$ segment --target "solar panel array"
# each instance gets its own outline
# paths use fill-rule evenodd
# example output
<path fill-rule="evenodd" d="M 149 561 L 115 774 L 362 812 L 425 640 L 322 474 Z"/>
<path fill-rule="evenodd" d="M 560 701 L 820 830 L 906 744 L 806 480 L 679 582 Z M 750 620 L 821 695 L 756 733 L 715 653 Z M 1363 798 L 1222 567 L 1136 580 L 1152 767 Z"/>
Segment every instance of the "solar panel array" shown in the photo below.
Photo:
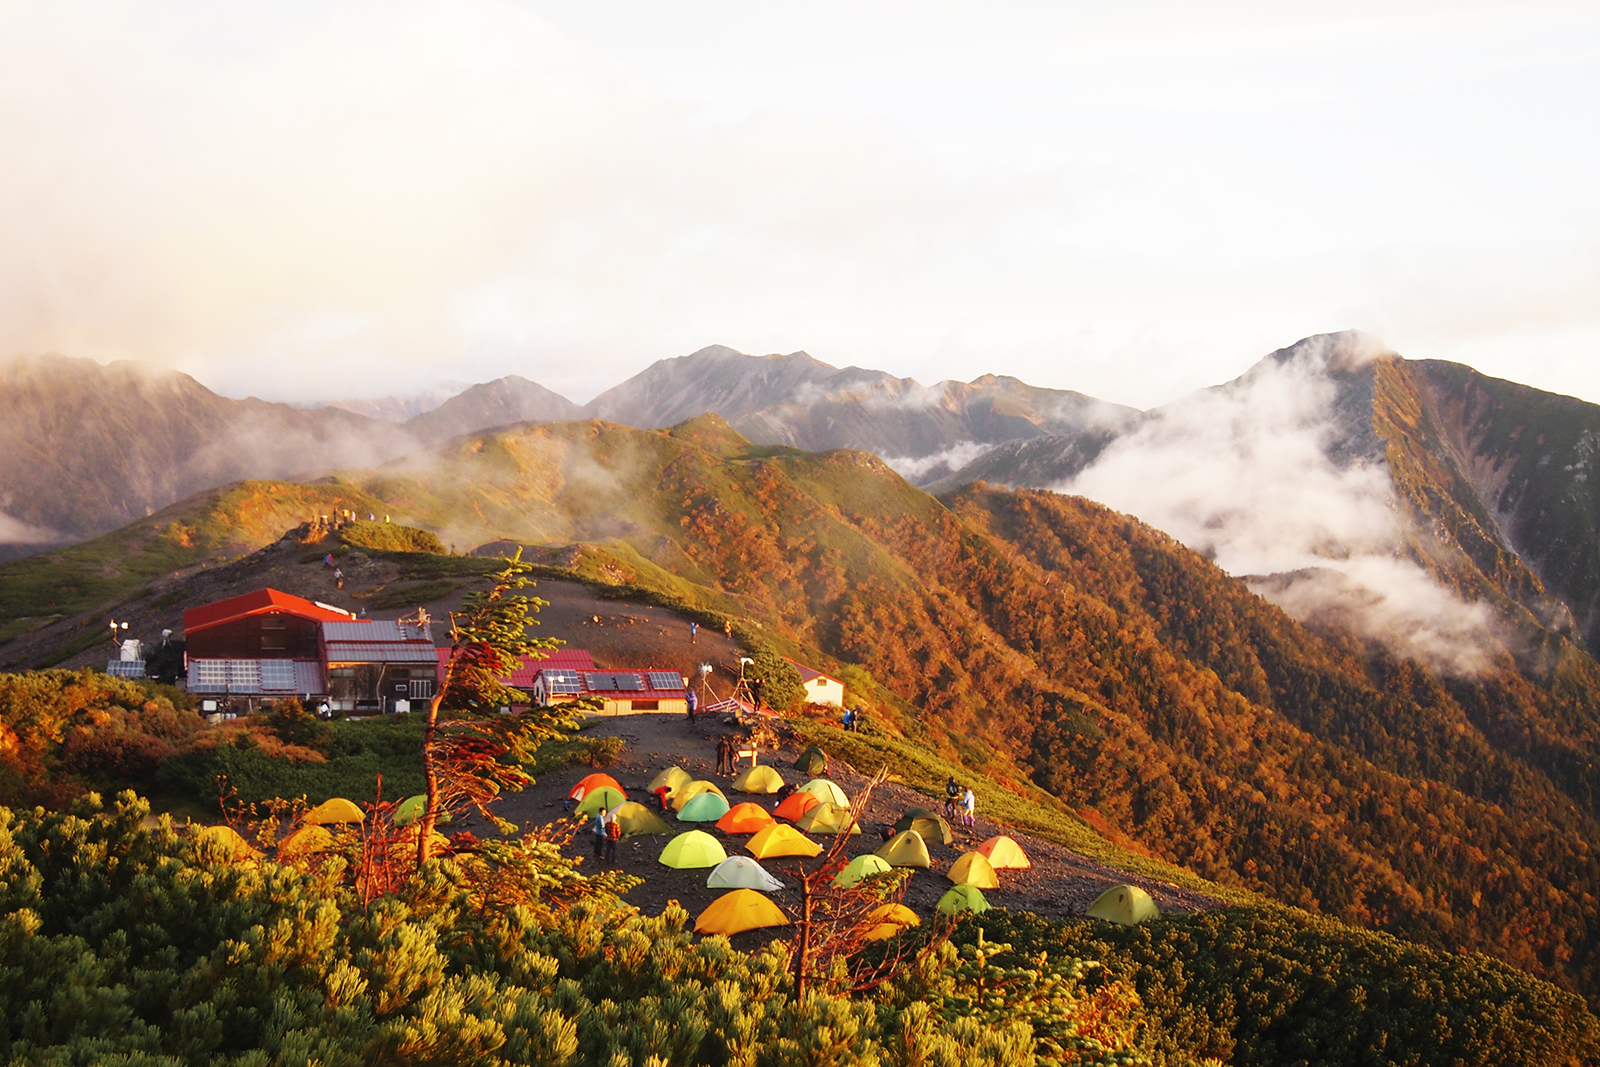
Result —
<path fill-rule="evenodd" d="M 644 690 L 644 684 L 639 674 L 635 673 L 619 673 L 614 676 L 614 689 L 621 691 L 640 691 Z"/>
<path fill-rule="evenodd" d="M 107 663 L 106 673 L 111 676 L 127 678 L 142 678 L 146 677 L 144 661 L 140 660 L 125 661 L 121 660 L 112 660 Z"/>
<path fill-rule="evenodd" d="M 296 682 L 294 664 L 292 660 L 262 660 L 259 668 L 260 684 L 262 692 L 295 692 Z"/>
<path fill-rule="evenodd" d="M 547 690 L 551 695 L 577 695 L 582 693 L 583 689 L 582 682 L 576 670 L 546 669 L 543 673 Z"/>
<path fill-rule="evenodd" d="M 647 673 L 651 688 L 658 690 L 676 690 L 684 688 L 682 676 L 670 671 L 651 671 Z"/>

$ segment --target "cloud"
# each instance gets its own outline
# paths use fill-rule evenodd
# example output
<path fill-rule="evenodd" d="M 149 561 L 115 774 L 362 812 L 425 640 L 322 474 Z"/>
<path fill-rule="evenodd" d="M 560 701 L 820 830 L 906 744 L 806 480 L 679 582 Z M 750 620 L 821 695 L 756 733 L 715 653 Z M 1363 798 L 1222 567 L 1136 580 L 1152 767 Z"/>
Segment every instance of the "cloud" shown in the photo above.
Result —
<path fill-rule="evenodd" d="M 907 480 L 917 484 L 922 484 L 960 469 L 992 449 L 995 445 L 971 441 L 958 443 L 942 451 L 922 457 L 884 456 L 883 460 L 893 470 Z"/>
<path fill-rule="evenodd" d="M 14 546 L 27 545 L 59 544 L 73 539 L 48 529 L 29 524 L 0 511 L 0 545 Z"/>
<path fill-rule="evenodd" d="M 1494 641 L 1491 615 L 1482 604 L 1466 604 L 1400 555 L 1402 518 L 1381 450 L 1373 448 L 1369 421 L 1341 419 L 1338 378 L 1388 350 L 1374 338 L 1354 333 L 1309 339 L 1278 359 L 1268 357 L 1230 385 L 1205 390 L 1144 416 L 1082 473 L 1056 489 L 1088 497 L 1136 516 L 1210 558 L 1232 575 L 1251 576 L 1252 588 L 1303 622 L 1337 623 L 1441 670 L 1459 673 L 1479 669 Z"/>

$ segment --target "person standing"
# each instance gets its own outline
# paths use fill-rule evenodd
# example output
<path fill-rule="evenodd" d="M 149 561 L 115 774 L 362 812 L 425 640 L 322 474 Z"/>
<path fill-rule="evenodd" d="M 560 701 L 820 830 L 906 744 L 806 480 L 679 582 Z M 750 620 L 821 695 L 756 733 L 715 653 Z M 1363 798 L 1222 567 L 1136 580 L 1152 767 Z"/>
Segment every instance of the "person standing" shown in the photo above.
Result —
<path fill-rule="evenodd" d="M 692 688 L 688 690 L 686 701 L 687 716 L 690 722 L 693 723 L 698 706 L 698 700 L 696 692 Z"/>
<path fill-rule="evenodd" d="M 949 776 L 946 786 L 945 814 L 946 818 L 953 818 L 956 813 L 957 801 L 962 795 L 961 787 L 953 776 Z"/>
<path fill-rule="evenodd" d="M 617 814 L 613 813 L 607 817 L 607 826 L 605 838 L 605 862 L 609 865 L 614 865 L 617 861 L 617 854 L 618 846 L 622 836 L 622 830 Z"/>
<path fill-rule="evenodd" d="M 608 827 L 607 812 L 606 808 L 601 808 L 596 815 L 591 825 L 594 855 L 597 863 L 603 860 Z"/>
<path fill-rule="evenodd" d="M 693 645 L 697 643 L 697 637 L 699 626 L 697 622 L 691 621 L 690 625 L 691 639 L 691 644 Z"/>
<path fill-rule="evenodd" d="M 975 807 L 976 801 L 974 792 L 969 786 L 966 790 L 962 799 L 962 818 L 963 826 L 967 828 L 973 828 L 975 820 Z"/>

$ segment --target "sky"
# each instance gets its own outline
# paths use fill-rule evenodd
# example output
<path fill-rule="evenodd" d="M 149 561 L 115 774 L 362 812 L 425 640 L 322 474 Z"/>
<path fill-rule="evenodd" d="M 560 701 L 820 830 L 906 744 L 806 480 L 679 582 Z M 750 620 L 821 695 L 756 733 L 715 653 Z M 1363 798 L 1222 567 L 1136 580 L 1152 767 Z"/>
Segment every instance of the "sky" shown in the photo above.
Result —
<path fill-rule="evenodd" d="M 297 401 L 396 394 L 520 373 L 581 403 L 655 361 L 718 343 L 756 354 L 797 351 L 932 382 L 998 372 L 1147 409 L 1238 375 L 1266 353 L 1310 334 L 1360 328 L 1410 358 L 1447 358 L 1548 390 L 1600 400 L 1600 5 L 1565 3 L 841 3 L 292 1 L 257 3 L 0 3 L 0 351 L 151 360 L 186 371 L 222 394 Z"/>

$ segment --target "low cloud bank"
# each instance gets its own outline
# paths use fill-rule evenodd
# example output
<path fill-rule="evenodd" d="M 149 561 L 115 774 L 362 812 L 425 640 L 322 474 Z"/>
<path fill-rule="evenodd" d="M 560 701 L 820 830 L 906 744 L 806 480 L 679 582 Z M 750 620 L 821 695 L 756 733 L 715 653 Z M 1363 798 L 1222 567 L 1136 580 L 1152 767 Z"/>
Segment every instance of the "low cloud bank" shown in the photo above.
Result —
<path fill-rule="evenodd" d="M 1146 415 L 1132 431 L 1112 443 L 1092 465 L 1055 489 L 1082 495 L 1138 517 L 1207 556 L 1232 575 L 1251 576 L 1251 588 L 1303 622 L 1336 624 L 1383 642 L 1389 649 L 1449 673 L 1471 673 L 1485 666 L 1495 641 L 1492 615 L 1485 605 L 1465 603 L 1400 554 L 1402 516 L 1385 463 L 1357 458 L 1341 465 L 1328 457 L 1331 446 L 1346 445 L 1335 408 L 1340 393 L 1334 375 L 1355 370 L 1387 351 L 1375 338 L 1353 333 L 1310 339 L 1281 356 L 1264 360 L 1235 382 L 1198 393 Z"/>

